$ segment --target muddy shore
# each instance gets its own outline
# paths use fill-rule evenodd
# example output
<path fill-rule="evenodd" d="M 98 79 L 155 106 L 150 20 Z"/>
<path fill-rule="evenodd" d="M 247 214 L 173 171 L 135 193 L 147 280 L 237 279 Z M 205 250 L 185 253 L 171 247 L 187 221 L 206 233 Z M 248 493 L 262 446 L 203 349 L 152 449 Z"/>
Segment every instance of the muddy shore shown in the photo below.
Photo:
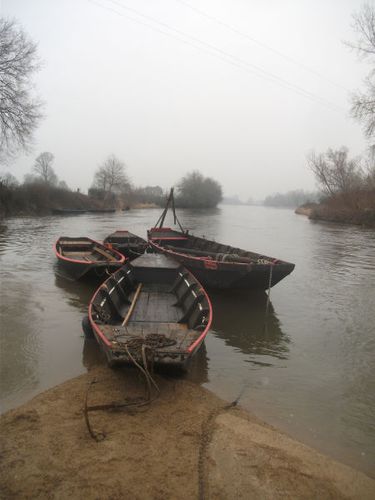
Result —
<path fill-rule="evenodd" d="M 89 386 L 88 405 L 103 404 L 143 394 L 143 383 L 136 371 L 127 369 L 112 371 L 105 367 L 99 367 L 43 393 L 16 409 L 2 415 L 0 432 L 2 453 L 0 468 L 0 498 L 97 499 L 101 498 L 164 499 L 210 498 L 221 499 L 241 498 L 263 499 L 371 499 L 375 498 L 375 481 L 364 474 L 331 459 L 294 440 L 235 406 L 228 409 L 228 404 L 198 385 L 179 379 L 158 375 L 156 379 L 161 391 L 160 396 L 150 406 L 136 410 L 97 411 L 88 413 L 92 430 L 104 438 L 96 441 L 90 437 L 83 415 L 84 399 Z"/>

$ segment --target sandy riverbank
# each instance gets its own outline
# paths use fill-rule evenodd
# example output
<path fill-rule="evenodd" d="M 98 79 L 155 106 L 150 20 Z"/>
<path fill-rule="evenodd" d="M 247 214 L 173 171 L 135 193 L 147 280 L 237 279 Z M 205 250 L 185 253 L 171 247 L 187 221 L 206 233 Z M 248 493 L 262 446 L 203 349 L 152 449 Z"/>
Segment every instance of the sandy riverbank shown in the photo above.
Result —
<path fill-rule="evenodd" d="M 365 475 L 322 455 L 258 420 L 239 408 L 223 409 L 226 404 L 204 388 L 183 380 L 156 376 L 161 392 L 161 396 L 143 411 L 99 411 L 90 413 L 90 422 L 94 430 L 105 434 L 105 438 L 97 443 L 90 437 L 82 413 L 84 398 L 89 382 L 96 379 L 89 392 L 89 405 L 121 400 L 142 393 L 142 384 L 136 372 L 127 370 L 112 371 L 105 367 L 100 367 L 43 393 L 19 408 L 8 412 L 1 417 L 1 441 L 3 453 L 0 468 L 0 498 L 109 499 L 183 499 L 198 498 L 199 490 L 206 498 L 225 499 L 240 498 L 263 499 L 375 499 L 375 481 Z"/>

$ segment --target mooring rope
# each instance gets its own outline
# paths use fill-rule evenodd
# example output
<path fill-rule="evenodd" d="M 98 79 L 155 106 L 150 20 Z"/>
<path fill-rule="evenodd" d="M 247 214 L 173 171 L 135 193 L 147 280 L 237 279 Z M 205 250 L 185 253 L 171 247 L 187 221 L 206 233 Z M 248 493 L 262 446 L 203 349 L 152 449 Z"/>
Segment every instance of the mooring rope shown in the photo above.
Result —
<path fill-rule="evenodd" d="M 226 405 L 211 410 L 206 419 L 202 424 L 202 430 L 198 456 L 198 500 L 206 500 L 208 497 L 207 487 L 208 471 L 206 466 L 207 462 L 207 451 L 213 435 L 213 425 L 214 421 L 219 414 L 223 412 L 231 409 L 237 406 L 241 395 L 241 393 L 234 401 Z"/>
<path fill-rule="evenodd" d="M 89 391 L 93 384 L 97 382 L 95 379 L 89 383 L 86 393 L 84 407 L 84 417 L 87 428 L 91 437 L 96 441 L 102 441 L 105 437 L 105 432 L 95 432 L 91 425 L 89 417 L 89 412 L 93 411 L 123 409 L 129 407 L 135 408 L 145 406 L 151 404 L 160 395 L 160 389 L 152 376 L 148 367 L 148 363 L 146 349 L 151 353 L 149 357 L 153 362 L 155 348 L 150 345 L 153 341 L 159 347 L 162 342 L 161 336 L 165 338 L 166 345 L 171 345 L 172 339 L 167 339 L 163 334 L 150 334 L 144 338 L 134 337 L 121 344 L 128 356 L 129 360 L 133 363 L 135 367 L 139 369 L 145 379 L 146 385 L 146 397 L 130 401 L 120 402 L 115 402 L 88 406 L 88 397 Z M 152 386 L 156 390 L 156 395 L 152 398 Z M 143 367 L 138 360 L 142 360 Z"/>
<path fill-rule="evenodd" d="M 267 298 L 265 313 L 264 324 L 264 330 L 266 330 L 267 325 L 268 313 L 270 301 L 270 297 L 272 281 L 273 267 L 273 263 L 271 263 L 270 266 L 269 279 L 268 283 Z"/>

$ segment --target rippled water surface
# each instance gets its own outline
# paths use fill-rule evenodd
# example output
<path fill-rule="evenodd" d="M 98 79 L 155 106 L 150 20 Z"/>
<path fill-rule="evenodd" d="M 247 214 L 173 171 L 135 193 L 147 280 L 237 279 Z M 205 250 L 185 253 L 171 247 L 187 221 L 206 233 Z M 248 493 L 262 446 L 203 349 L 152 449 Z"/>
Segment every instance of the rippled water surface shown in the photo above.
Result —
<path fill-rule="evenodd" d="M 209 212 L 180 211 L 180 219 L 193 233 L 296 263 L 295 271 L 272 289 L 269 313 L 265 324 L 266 295 L 259 294 L 210 293 L 214 308 L 213 328 L 187 376 L 231 401 L 241 393 L 241 404 L 255 414 L 301 440 L 370 474 L 375 474 L 375 231 L 355 227 L 312 222 L 290 211 L 259 207 L 237 207 L 225 206 Z M 1 331 L 0 386 L 2 411 L 17 406 L 42 390 L 83 372 L 90 366 L 104 361 L 94 341 L 84 341 L 81 331 L 81 321 L 95 287 L 94 283 L 74 283 L 57 275 L 52 245 L 58 236 L 89 236 L 101 240 L 114 229 L 128 229 L 141 236 L 158 218 L 160 210 L 136 210 L 128 212 L 102 215 L 93 214 L 68 217 L 14 218 L 6 221 L 7 229 L 0 233 L 1 297 Z"/>

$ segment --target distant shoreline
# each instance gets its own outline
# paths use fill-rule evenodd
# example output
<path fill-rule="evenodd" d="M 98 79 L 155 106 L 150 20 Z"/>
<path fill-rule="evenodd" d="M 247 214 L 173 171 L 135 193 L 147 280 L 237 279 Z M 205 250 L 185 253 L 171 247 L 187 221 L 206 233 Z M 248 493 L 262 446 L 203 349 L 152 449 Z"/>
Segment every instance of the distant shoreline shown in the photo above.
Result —
<path fill-rule="evenodd" d="M 161 207 L 155 204 L 151 203 L 136 203 L 133 205 L 131 205 L 126 208 L 119 208 L 113 209 L 107 208 L 89 207 L 81 209 L 62 207 L 64 208 L 52 208 L 44 210 L 39 211 L 33 210 L 23 210 L 17 211 L 10 213 L 4 214 L 0 220 L 5 220 L 9 218 L 16 217 L 38 217 L 55 216 L 80 215 L 100 213 L 119 213 L 137 209 L 160 209 Z M 61 213 L 54 213 L 54 211 L 61 211 Z M 66 211 L 66 213 L 62 212 Z"/>

